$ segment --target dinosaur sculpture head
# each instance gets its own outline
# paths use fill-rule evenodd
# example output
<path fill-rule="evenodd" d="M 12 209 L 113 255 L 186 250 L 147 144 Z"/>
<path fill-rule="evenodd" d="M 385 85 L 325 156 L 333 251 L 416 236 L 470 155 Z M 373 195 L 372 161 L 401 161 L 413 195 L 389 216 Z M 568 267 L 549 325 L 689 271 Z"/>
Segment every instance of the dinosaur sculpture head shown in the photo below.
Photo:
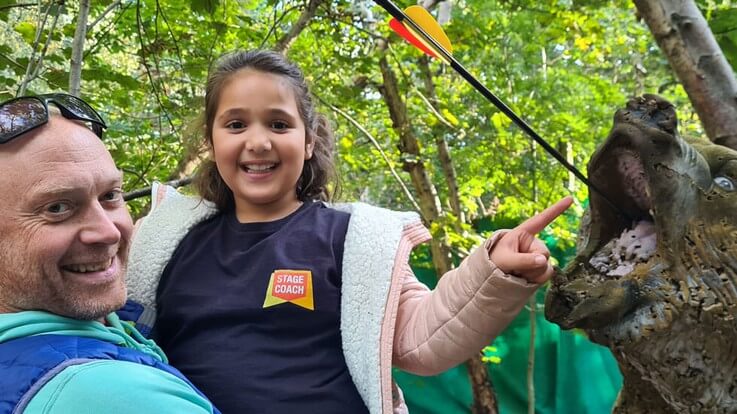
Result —
<path fill-rule="evenodd" d="M 724 407 L 737 410 L 737 226 L 737 151 L 705 141 L 686 141 L 678 135 L 675 110 L 669 102 L 655 95 L 646 95 L 632 100 L 615 114 L 613 127 L 607 139 L 592 157 L 588 167 L 589 179 L 617 208 L 595 192 L 590 192 L 590 207 L 582 221 L 575 259 L 554 280 L 546 298 L 546 317 L 566 329 L 582 328 L 594 342 L 610 347 L 617 358 L 625 378 L 625 386 L 620 396 L 619 406 L 625 412 L 730 411 Z"/>

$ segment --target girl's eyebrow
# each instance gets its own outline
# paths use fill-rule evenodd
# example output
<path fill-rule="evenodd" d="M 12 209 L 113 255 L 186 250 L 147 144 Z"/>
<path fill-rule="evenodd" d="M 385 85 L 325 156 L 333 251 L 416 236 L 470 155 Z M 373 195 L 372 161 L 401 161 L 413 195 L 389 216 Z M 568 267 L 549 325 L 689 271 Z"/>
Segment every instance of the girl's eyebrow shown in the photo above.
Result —
<path fill-rule="evenodd" d="M 218 115 L 216 119 L 220 120 L 224 118 L 247 115 L 250 113 L 250 109 L 235 107 L 237 108 L 230 108 Z M 279 107 L 274 107 L 267 109 L 268 116 L 276 116 L 294 119 L 299 116 L 294 114 L 290 111 Z"/>
<path fill-rule="evenodd" d="M 279 108 L 270 108 L 268 112 L 269 112 L 270 115 L 275 116 L 273 115 L 292 118 L 296 116 L 289 111 Z"/>
<path fill-rule="evenodd" d="M 248 110 L 241 108 L 231 108 L 218 115 L 216 119 L 220 119 L 230 117 L 236 115 L 241 115 L 248 112 Z"/>

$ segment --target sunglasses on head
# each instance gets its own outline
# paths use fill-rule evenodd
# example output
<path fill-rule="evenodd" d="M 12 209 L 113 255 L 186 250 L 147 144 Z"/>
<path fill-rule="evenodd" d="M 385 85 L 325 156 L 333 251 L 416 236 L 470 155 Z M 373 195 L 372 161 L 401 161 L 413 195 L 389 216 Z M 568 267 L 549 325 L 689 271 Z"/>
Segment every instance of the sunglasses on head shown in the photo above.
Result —
<path fill-rule="evenodd" d="M 103 119 L 91 106 L 81 99 L 72 95 L 61 93 L 51 93 L 34 96 L 27 96 L 15 98 L 0 104 L 0 144 L 6 143 L 21 135 L 47 123 L 49 118 L 48 104 L 52 103 L 58 108 L 62 116 L 68 119 L 89 122 L 92 130 L 102 140 L 103 130 L 107 127 Z"/>

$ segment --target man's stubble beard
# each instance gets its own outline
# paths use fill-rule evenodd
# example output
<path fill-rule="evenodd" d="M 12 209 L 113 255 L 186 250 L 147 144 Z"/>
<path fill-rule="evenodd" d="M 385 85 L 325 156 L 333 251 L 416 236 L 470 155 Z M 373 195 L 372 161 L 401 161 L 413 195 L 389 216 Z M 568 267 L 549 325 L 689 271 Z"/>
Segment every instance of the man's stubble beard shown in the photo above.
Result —
<path fill-rule="evenodd" d="M 64 285 L 60 289 L 50 288 L 42 269 L 28 269 L 17 256 L 11 255 L 6 247 L 7 243 L 0 242 L 0 312 L 43 311 L 74 319 L 85 320 L 98 320 L 119 309 L 125 304 L 127 293 L 125 282 L 125 273 L 127 266 L 127 253 L 120 258 L 119 276 L 113 281 L 102 286 L 85 287 Z M 25 277 L 28 273 L 43 273 L 32 278 Z M 64 282 L 61 276 L 61 270 L 57 270 L 59 277 L 58 283 Z M 4 269 L 18 269 L 14 272 L 8 272 Z"/>

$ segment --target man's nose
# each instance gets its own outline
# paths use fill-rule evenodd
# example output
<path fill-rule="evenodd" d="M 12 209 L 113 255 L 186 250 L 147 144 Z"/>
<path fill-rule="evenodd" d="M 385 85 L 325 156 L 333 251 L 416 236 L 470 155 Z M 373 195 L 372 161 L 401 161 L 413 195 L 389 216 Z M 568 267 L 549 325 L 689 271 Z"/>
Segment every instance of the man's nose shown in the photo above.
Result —
<path fill-rule="evenodd" d="M 80 233 L 80 240 L 85 244 L 101 244 L 110 245 L 117 244 L 121 238 L 121 233 L 114 219 L 115 216 L 113 211 L 105 209 L 101 204 L 95 203 L 88 211 L 84 218 L 83 228 Z"/>

